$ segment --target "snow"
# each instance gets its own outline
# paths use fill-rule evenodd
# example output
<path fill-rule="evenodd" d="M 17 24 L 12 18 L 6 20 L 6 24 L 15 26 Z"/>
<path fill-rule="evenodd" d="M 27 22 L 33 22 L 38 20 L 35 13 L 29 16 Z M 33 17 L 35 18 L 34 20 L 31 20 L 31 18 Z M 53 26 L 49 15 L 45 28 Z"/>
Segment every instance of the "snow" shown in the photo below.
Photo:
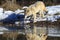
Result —
<path fill-rule="evenodd" d="M 0 31 L 7 31 L 9 29 L 2 27 L 0 27 Z"/>
<path fill-rule="evenodd" d="M 56 19 L 60 19 L 60 15 L 55 15 L 54 18 Z"/>
<path fill-rule="evenodd" d="M 48 15 L 47 20 L 52 22 L 57 21 L 56 17 L 55 19 L 54 16 L 49 16 Z"/>
<path fill-rule="evenodd" d="M 29 8 L 26 6 L 24 6 L 22 9 Z"/>
<path fill-rule="evenodd" d="M 14 23 L 16 24 L 17 25 L 21 22 L 18 21 Z"/>
<path fill-rule="evenodd" d="M 0 13 L 3 13 L 3 8 L 0 8 Z"/>
<path fill-rule="evenodd" d="M 57 6 L 48 6 L 46 7 L 48 11 L 47 16 L 46 14 L 45 18 L 41 19 L 36 19 L 36 21 L 47 21 L 45 20 L 53 22 L 58 20 L 56 19 L 59 19 L 60 17 L 60 5 L 55 5 Z M 8 17 L 12 14 L 14 13 L 17 14 L 14 16 L 18 17 L 16 15 L 24 15 L 24 10 L 16 9 L 18 10 L 12 11 L 8 10 L 8 11 L 2 9 L 4 8 L 0 8 L 0 20 L 2 20 Z M 26 6 L 24 6 L 22 9 L 29 8 Z M 58 13 L 59 13 L 59 15 L 54 15 Z M 28 23 L 29 21 L 30 20 L 25 21 Z M 27 19 L 28 19 L 28 18 L 27 17 Z"/>
<path fill-rule="evenodd" d="M 6 15 L 1 12 L 0 13 L 0 20 L 2 20 L 8 17 L 8 15 Z"/>
<path fill-rule="evenodd" d="M 46 21 L 48 19 L 44 18 L 37 18 L 36 22 L 37 21 Z"/>
<path fill-rule="evenodd" d="M 4 31 L 8 31 L 8 29 L 3 26 L 0 26 L 0 34 L 4 34 L 3 30 Z"/>
<path fill-rule="evenodd" d="M 48 11 L 48 14 L 52 15 L 58 13 L 60 13 L 60 5 L 55 5 L 57 6 L 50 6 L 46 7 Z"/>
<path fill-rule="evenodd" d="M 24 23 L 30 23 L 30 21 L 24 21 Z"/>
<path fill-rule="evenodd" d="M 0 14 L 0 20 L 2 20 L 8 17 L 8 15 L 2 14 Z"/>
<path fill-rule="evenodd" d="M 2 12 L 0 12 L 0 20 L 2 20 L 6 18 L 14 12 L 12 11 L 4 11 L 4 13 Z M 2 11 L 3 11 L 3 10 L 2 9 Z"/>
<path fill-rule="evenodd" d="M 15 12 L 16 14 L 24 12 L 24 10 L 17 9 Z"/>
<path fill-rule="evenodd" d="M 0 32 L 0 34 L 4 34 L 4 32 Z"/>
<path fill-rule="evenodd" d="M 54 15 L 58 13 L 60 14 L 60 5 L 57 5 L 53 6 L 48 6 L 46 7 L 48 11 L 47 15 L 51 15 L 46 17 L 48 21 L 55 22 L 53 21 L 58 21 L 56 20 L 60 18 L 60 15 Z"/>
<path fill-rule="evenodd" d="M 12 11 L 4 11 L 4 14 L 9 15 L 10 15 L 15 12 Z"/>
<path fill-rule="evenodd" d="M 19 13 L 19 15 L 24 15 L 24 13 Z"/>

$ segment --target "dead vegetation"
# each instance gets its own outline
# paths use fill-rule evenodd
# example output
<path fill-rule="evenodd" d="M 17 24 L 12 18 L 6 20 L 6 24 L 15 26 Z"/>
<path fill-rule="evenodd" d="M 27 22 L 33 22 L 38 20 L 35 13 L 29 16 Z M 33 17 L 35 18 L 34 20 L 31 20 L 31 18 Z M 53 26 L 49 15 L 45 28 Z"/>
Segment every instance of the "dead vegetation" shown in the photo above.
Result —
<path fill-rule="evenodd" d="M 10 10 L 15 11 L 17 9 L 21 9 L 21 6 L 15 3 L 13 3 L 10 1 L 9 1 L 5 3 L 0 6 L 2 7 L 6 10 Z"/>
<path fill-rule="evenodd" d="M 16 40 L 16 39 L 18 35 L 18 33 L 16 32 L 12 32 L 10 33 L 4 33 L 2 36 L 6 38 L 8 39 L 6 40 L 13 39 L 11 40 Z"/>
<path fill-rule="evenodd" d="M 4 40 L 27 40 L 26 37 L 27 36 L 23 34 L 19 34 L 16 32 L 13 32 L 9 33 L 5 33 L 1 36 L 4 38 L 6 39 Z"/>

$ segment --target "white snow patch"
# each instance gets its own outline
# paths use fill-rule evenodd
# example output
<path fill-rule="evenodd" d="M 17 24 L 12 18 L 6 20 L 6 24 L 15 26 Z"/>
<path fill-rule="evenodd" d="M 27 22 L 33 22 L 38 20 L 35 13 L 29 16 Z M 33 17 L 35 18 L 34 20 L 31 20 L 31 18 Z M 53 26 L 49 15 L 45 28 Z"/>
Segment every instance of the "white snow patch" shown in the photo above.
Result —
<path fill-rule="evenodd" d="M 47 16 L 47 21 L 50 21 L 53 22 L 58 20 L 53 17 L 55 16 Z"/>
<path fill-rule="evenodd" d="M 12 11 L 4 11 L 4 14 L 9 15 L 10 15 L 15 12 Z"/>
<path fill-rule="evenodd" d="M 24 12 L 24 10 L 17 9 L 15 12 L 17 14 Z"/>
<path fill-rule="evenodd" d="M 9 29 L 2 27 L 0 27 L 0 31 L 7 31 Z"/>
<path fill-rule="evenodd" d="M 0 32 L 0 34 L 4 34 L 4 32 Z"/>
<path fill-rule="evenodd" d="M 0 13 L 3 13 L 3 8 L 0 8 Z"/>
<path fill-rule="evenodd" d="M 57 6 L 50 6 L 46 7 L 48 11 L 48 14 L 52 15 L 58 13 L 60 13 L 60 5 L 55 5 Z"/>
<path fill-rule="evenodd" d="M 19 13 L 20 15 L 24 15 L 24 13 Z"/>
<path fill-rule="evenodd" d="M 8 17 L 9 16 L 2 13 L 0 13 L 0 20 L 2 20 Z"/>
<path fill-rule="evenodd" d="M 1 34 L 5 33 L 2 31 L 8 31 L 8 29 L 2 26 L 2 28 L 0 25 L 0 34 Z"/>
<path fill-rule="evenodd" d="M 18 21 L 14 23 L 16 24 L 17 25 L 21 22 Z"/>
<path fill-rule="evenodd" d="M 25 6 L 21 9 L 25 9 L 29 7 Z"/>
<path fill-rule="evenodd" d="M 24 23 L 30 23 L 30 21 L 24 21 Z"/>

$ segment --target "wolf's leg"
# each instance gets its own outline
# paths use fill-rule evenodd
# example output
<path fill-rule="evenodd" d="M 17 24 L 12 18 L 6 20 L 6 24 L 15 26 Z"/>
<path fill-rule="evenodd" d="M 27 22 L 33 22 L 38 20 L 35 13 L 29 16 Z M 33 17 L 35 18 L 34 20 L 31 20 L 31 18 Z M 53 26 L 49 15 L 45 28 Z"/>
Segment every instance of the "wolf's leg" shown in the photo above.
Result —
<path fill-rule="evenodd" d="M 39 12 L 40 16 L 39 16 L 41 19 L 41 9 Z"/>
<path fill-rule="evenodd" d="M 40 10 L 39 13 L 40 14 L 40 18 L 43 18 L 44 16 L 44 14 L 42 10 Z"/>
<path fill-rule="evenodd" d="M 33 21 L 35 24 L 36 20 L 36 13 L 34 13 L 33 16 L 34 20 Z"/>

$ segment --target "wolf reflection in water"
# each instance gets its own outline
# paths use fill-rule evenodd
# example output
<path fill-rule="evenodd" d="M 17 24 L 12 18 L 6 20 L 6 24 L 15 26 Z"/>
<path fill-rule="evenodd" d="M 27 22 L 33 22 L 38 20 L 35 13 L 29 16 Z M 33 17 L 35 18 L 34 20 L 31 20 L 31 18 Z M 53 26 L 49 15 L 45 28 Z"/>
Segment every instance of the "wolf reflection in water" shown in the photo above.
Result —
<path fill-rule="evenodd" d="M 48 37 L 47 37 L 47 40 L 50 40 L 51 39 L 51 40 L 55 40 L 58 39 L 59 40 L 59 36 L 56 36 L 60 34 L 60 31 L 59 31 L 60 30 L 58 25 L 56 26 L 56 25 L 47 25 L 47 26 L 38 25 L 37 23 L 36 25 L 32 24 L 31 25 L 21 25 L 23 27 L 24 26 L 25 27 L 25 29 L 23 29 L 24 30 L 24 32 L 21 30 L 21 32 L 23 32 L 23 33 L 27 33 L 23 35 L 23 34 L 19 34 L 18 32 L 20 32 L 20 31 L 17 32 L 17 35 L 15 35 L 12 37 L 10 36 L 12 40 L 12 38 L 16 37 L 15 39 L 17 40 L 26 40 L 24 38 L 31 40 L 32 39 L 35 40 L 35 37 L 37 39 L 39 38 L 39 40 L 40 40 L 42 35 L 47 34 Z M 9 40 L 10 38 L 8 38 L 7 36 L 4 36 L 5 34 L 3 36 L 2 35 L 0 35 L 1 36 L 0 38 L 2 37 L 2 38 L 8 38 Z M 8 34 L 8 36 L 12 33 L 10 32 L 10 34 Z M 15 32 L 13 32 L 13 34 L 15 34 Z M 56 37 L 56 39 L 54 37 Z M 41 30 L 43 30 L 41 31 Z M 52 34 L 54 34 L 52 35 Z M 32 37 L 34 37 L 32 38 Z M 37 37 L 39 37 L 37 38 Z M 22 35 L 22 36 L 21 36 Z M 30 35 L 30 36 L 29 36 Z M 46 35 L 45 35 L 46 36 Z M 4 37 L 3 36 L 4 36 Z M 16 36 L 17 36 L 17 37 Z M 22 36 L 23 36 L 23 37 Z M 42 37 L 43 38 L 43 37 Z M 21 39 L 22 38 L 22 39 Z"/>

